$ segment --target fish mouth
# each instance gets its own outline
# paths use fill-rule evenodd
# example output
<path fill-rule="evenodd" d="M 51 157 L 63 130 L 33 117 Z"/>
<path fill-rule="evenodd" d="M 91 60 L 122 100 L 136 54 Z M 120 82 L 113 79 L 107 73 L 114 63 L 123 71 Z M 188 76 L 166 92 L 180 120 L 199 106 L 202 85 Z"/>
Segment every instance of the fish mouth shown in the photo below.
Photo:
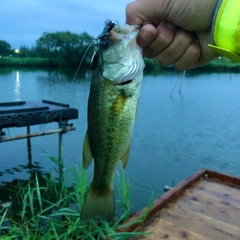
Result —
<path fill-rule="evenodd" d="M 123 86 L 127 85 L 133 82 L 133 79 L 132 79 L 119 83 L 117 83 L 114 85 Z"/>
<path fill-rule="evenodd" d="M 114 43 L 114 42 L 118 42 L 128 38 L 130 40 L 134 40 L 136 38 L 139 31 L 141 27 L 140 25 L 127 25 L 127 24 L 123 26 L 117 25 L 112 29 L 109 35 L 110 40 Z"/>
<path fill-rule="evenodd" d="M 122 34 L 125 35 L 130 34 L 134 32 L 139 31 L 141 27 L 141 25 L 131 25 L 125 24 L 127 25 L 115 25 L 115 27 L 111 30 L 114 32 L 118 34 Z"/>
<path fill-rule="evenodd" d="M 103 49 L 102 54 L 103 55 L 102 60 L 103 67 L 102 76 L 107 79 L 113 82 L 114 85 L 120 87 L 127 86 L 132 83 L 134 79 L 142 74 L 145 65 L 142 58 L 142 50 L 137 43 L 137 36 L 141 27 L 140 25 L 127 25 L 120 26 L 122 25 L 117 25 L 110 31 L 108 36 L 108 40 L 110 40 L 110 44 L 107 49 Z"/>

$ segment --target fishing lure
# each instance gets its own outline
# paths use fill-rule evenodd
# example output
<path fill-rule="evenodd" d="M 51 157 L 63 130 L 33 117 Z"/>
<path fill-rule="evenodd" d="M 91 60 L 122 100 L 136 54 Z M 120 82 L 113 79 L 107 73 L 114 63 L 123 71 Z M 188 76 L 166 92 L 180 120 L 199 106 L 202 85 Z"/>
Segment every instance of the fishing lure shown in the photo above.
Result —
<path fill-rule="evenodd" d="M 109 34 L 114 27 L 117 24 L 110 20 L 107 20 L 106 19 L 104 28 L 102 32 L 95 40 L 95 47 L 94 52 L 91 63 L 91 69 L 94 70 L 95 70 L 98 64 L 99 55 L 98 53 L 99 47 L 106 49 L 110 47 L 112 43 L 112 41 L 109 37 Z"/>

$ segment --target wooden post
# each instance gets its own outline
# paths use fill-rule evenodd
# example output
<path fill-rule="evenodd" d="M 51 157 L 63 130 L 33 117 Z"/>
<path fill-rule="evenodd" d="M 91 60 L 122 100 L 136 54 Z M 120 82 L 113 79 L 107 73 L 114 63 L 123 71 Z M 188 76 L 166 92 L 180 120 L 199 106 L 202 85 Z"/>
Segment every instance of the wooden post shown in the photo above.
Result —
<path fill-rule="evenodd" d="M 27 144 L 28 158 L 28 162 L 29 160 L 28 165 L 31 166 L 32 166 L 32 157 L 31 148 L 31 144 L 30 129 L 30 125 L 28 125 L 27 128 L 27 137 L 28 135 L 27 140 Z"/>
<path fill-rule="evenodd" d="M 63 135 L 65 132 L 63 131 L 59 133 L 59 154 L 58 158 L 59 166 L 59 183 L 62 184 L 64 180 L 63 171 L 63 159 L 62 155 L 63 151 Z M 59 128 L 64 129 L 66 129 L 67 123 L 67 121 L 61 122 L 63 121 L 59 121 L 58 124 L 59 124 Z"/>
<path fill-rule="evenodd" d="M 63 141 L 63 132 L 60 132 L 59 135 L 59 158 L 58 156 L 59 164 L 59 179 L 61 185 L 63 182 L 63 161 L 62 157 Z"/>

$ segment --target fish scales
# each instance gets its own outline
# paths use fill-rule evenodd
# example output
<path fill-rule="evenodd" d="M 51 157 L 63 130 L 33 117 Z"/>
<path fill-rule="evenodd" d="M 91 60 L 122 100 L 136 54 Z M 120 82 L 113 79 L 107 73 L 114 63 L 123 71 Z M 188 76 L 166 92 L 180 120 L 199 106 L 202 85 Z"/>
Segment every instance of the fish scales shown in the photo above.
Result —
<path fill-rule="evenodd" d="M 138 26 L 123 25 L 125 26 L 116 25 L 109 33 L 106 37 L 107 39 L 101 39 L 99 48 L 97 52 L 98 56 L 94 61 L 95 67 L 92 77 L 88 105 L 88 129 L 85 137 L 83 149 L 83 164 L 86 169 L 94 158 L 94 173 L 93 180 L 81 211 L 81 219 L 86 220 L 99 215 L 103 220 L 110 221 L 114 218 L 114 195 L 112 187 L 112 181 L 119 161 L 122 161 L 123 168 L 125 168 L 128 160 L 130 140 L 134 125 L 144 66 L 140 48 L 135 41 L 139 30 Z M 111 40 L 111 45 L 101 47 L 101 45 L 110 43 L 106 40 Z"/>
<path fill-rule="evenodd" d="M 101 76 L 93 79 L 97 79 L 96 84 L 93 82 L 91 93 L 94 93 L 90 97 L 91 101 L 89 104 L 88 115 L 90 120 L 88 131 L 93 158 L 95 159 L 95 166 L 96 170 L 94 174 L 94 180 L 97 190 L 102 188 L 97 188 L 98 184 L 107 182 L 106 187 L 109 188 L 109 179 L 112 179 L 114 173 L 113 169 L 117 168 L 117 164 L 126 148 L 131 135 L 133 126 L 137 99 L 127 97 L 119 95 L 119 92 L 115 90 L 113 86 L 109 85 L 107 88 L 105 85 L 104 80 Z M 108 106 L 110 107 L 96 109 L 95 106 Z M 95 94 L 95 90 L 96 90 L 102 93 L 101 95 Z M 99 122 L 99 117 L 103 121 Z M 115 162 L 110 160 L 115 159 Z"/>

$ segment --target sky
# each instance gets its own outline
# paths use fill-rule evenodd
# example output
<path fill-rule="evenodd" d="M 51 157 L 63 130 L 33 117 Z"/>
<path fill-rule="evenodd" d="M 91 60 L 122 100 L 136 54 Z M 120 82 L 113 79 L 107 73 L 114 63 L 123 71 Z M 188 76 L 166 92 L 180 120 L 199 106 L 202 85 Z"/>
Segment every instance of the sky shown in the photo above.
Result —
<path fill-rule="evenodd" d="M 49 0 L 1 0 L 0 29 L 0 40 L 3 40 L 9 43 L 13 49 L 23 46 L 31 47 L 35 46 L 37 39 L 45 32 L 68 31 L 79 34 L 85 31 L 94 37 L 98 36 L 102 30 L 106 19 L 116 20 L 121 24 L 125 24 L 125 7 L 130 0 Z"/>

